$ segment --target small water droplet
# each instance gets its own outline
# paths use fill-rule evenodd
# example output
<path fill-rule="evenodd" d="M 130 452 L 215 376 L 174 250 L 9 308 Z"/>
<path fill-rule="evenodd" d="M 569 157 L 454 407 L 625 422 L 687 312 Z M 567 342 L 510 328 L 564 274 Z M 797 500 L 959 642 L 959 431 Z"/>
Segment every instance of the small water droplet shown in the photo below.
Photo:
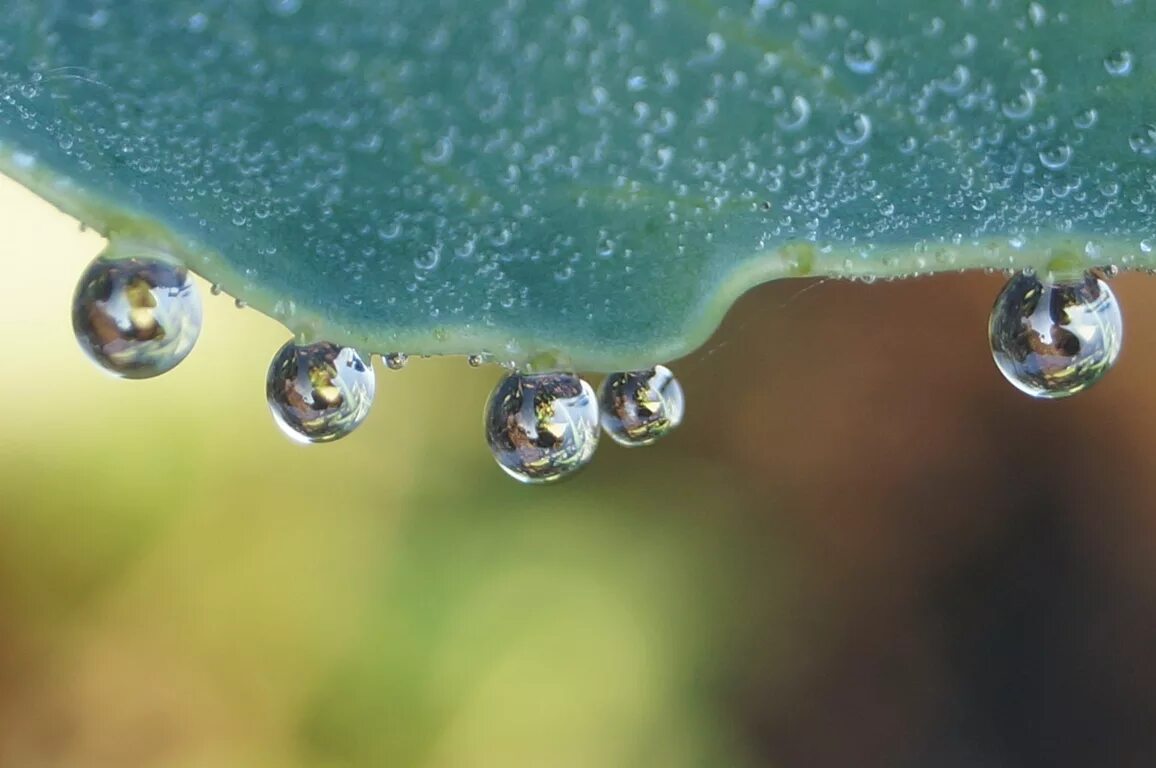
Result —
<path fill-rule="evenodd" d="M 202 307 L 200 297 L 185 268 L 164 262 L 140 258 L 122 259 L 98 258 L 89 265 L 78 283 L 72 305 L 72 324 L 77 339 L 85 353 L 102 368 L 120 377 L 134 379 L 151 378 L 171 370 L 191 352 L 199 335 L 202 322 Z"/>
<path fill-rule="evenodd" d="M 507 474 L 523 483 L 546 483 L 560 480 L 585 466 L 593 458 L 600 432 L 597 399 L 591 386 L 576 375 L 566 373 L 514 374 L 503 379 L 490 396 L 485 413 L 486 438 L 496 461 Z"/>
<path fill-rule="evenodd" d="M 246 301 L 240 298 L 236 298 L 234 301 L 235 308 L 240 309 L 244 309 L 248 307 L 248 305 Z"/>
<path fill-rule="evenodd" d="M 840 121 L 836 129 L 836 135 L 841 142 L 848 146 L 857 146 L 866 142 L 871 135 L 871 120 L 865 115 L 858 112 L 853 112 L 844 116 Z"/>
<path fill-rule="evenodd" d="M 857 31 L 852 31 L 848 37 L 844 47 L 844 61 L 849 69 L 856 74 L 870 74 L 875 72 L 883 56 L 883 48 L 880 42 Z"/>
<path fill-rule="evenodd" d="M 387 368 L 394 370 L 401 370 L 408 364 L 408 355 L 404 353 L 390 353 L 383 356 L 382 359 Z"/>
<path fill-rule="evenodd" d="M 1069 164 L 1073 153 L 1071 147 L 1066 144 L 1061 144 L 1047 147 L 1039 152 L 1039 159 L 1042 165 L 1046 168 L 1053 171 L 1061 170 Z"/>
<path fill-rule="evenodd" d="M 299 346 L 290 340 L 279 350 L 269 368 L 266 383 L 267 400 L 275 421 L 285 434 L 298 442 L 311 443 L 331 442 L 349 434 L 361 424 L 368 414 L 375 395 L 375 377 L 371 366 L 367 365 L 354 349 L 326 342 Z"/>
<path fill-rule="evenodd" d="M 1101 379 L 1118 359 L 1122 344 L 1123 324 L 1118 303 L 1107 282 L 1088 272 L 1081 277 L 1045 281 L 1036 276 L 1021 274 L 1011 280 L 1000 295 L 994 307 L 989 325 L 989 336 L 995 362 L 1005 377 L 1020 390 L 1036 398 L 1051 399 L 1066 397 L 1083 391 Z"/>
<path fill-rule="evenodd" d="M 780 128 L 786 131 L 797 131 L 805 127 L 811 116 L 811 107 L 807 99 L 801 96 L 794 96 L 791 101 L 786 111 L 776 116 L 776 122 Z"/>
<path fill-rule="evenodd" d="M 1098 111 L 1093 108 L 1088 108 L 1081 111 L 1074 116 L 1073 122 L 1076 127 L 1081 130 L 1087 130 L 1093 127 L 1097 123 L 1099 116 Z"/>
<path fill-rule="evenodd" d="M 1129 144 L 1133 151 L 1144 156 L 1152 156 L 1156 155 L 1156 124 L 1149 123 L 1142 126 L 1133 132 L 1129 139 Z"/>
<path fill-rule="evenodd" d="M 467 361 L 468 365 L 476 368 L 482 366 L 484 362 L 484 356 L 480 354 L 474 354 L 468 356 Z"/>
<path fill-rule="evenodd" d="M 1118 49 L 1108 54 L 1103 61 L 1105 69 L 1110 75 L 1118 77 L 1127 76 L 1132 72 L 1134 59 L 1133 55 L 1130 51 L 1123 49 Z"/>
<path fill-rule="evenodd" d="M 615 373 L 608 376 L 599 389 L 599 402 L 602 429 L 618 444 L 629 447 L 650 445 L 673 430 L 682 422 L 685 404 L 682 388 L 670 370 L 660 365 L 648 370 Z"/>

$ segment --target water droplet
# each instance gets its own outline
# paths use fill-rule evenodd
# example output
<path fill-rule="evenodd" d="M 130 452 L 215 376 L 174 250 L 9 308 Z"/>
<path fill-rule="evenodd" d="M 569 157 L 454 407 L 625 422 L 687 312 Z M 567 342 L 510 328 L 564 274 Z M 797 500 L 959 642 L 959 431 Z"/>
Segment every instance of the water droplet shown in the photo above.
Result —
<path fill-rule="evenodd" d="M 794 96 L 791 101 L 786 111 L 776 116 L 776 122 L 780 128 L 786 131 L 797 131 L 805 127 L 811 116 L 811 107 L 807 99 L 801 96 Z"/>
<path fill-rule="evenodd" d="M 401 370 L 408 364 L 408 355 L 404 353 L 390 353 L 381 357 L 384 363 L 390 370 Z"/>
<path fill-rule="evenodd" d="M 871 132 L 871 122 L 867 116 L 858 112 L 853 112 L 844 116 L 840 121 L 836 129 L 836 135 L 841 142 L 848 146 L 858 146 L 867 141 Z"/>
<path fill-rule="evenodd" d="M 1084 390 L 1100 380 L 1118 359 L 1122 344 L 1123 324 L 1118 303 L 1108 284 L 1089 272 L 1081 277 L 1054 281 L 1023 274 L 1014 277 L 1000 295 L 994 307 L 989 325 L 989 336 L 996 364 L 1007 379 L 1020 390 L 1034 397 L 1048 399 L 1067 397 Z"/>
<path fill-rule="evenodd" d="M 573 473 L 589 463 L 595 452 L 600 432 L 597 402 L 593 388 L 576 375 L 564 373 L 519 374 L 514 372 L 500 382 L 488 401 L 485 416 L 486 438 L 496 461 L 508 475 L 524 483 L 545 483 L 558 480 Z"/>
<path fill-rule="evenodd" d="M 484 357 L 480 354 L 474 354 L 468 356 L 467 361 L 468 365 L 476 368 L 482 366 L 484 362 Z"/>
<path fill-rule="evenodd" d="M 857 74 L 870 74 L 875 72 L 883 56 L 883 49 L 880 42 L 857 31 L 853 31 L 849 35 L 844 47 L 844 60 L 848 68 Z"/>
<path fill-rule="evenodd" d="M 1130 51 L 1122 49 L 1117 49 L 1106 56 L 1103 63 L 1106 70 L 1110 75 L 1118 77 L 1126 76 L 1130 74 L 1133 68 L 1134 57 Z"/>
<path fill-rule="evenodd" d="M 1151 156 L 1156 155 L 1156 124 L 1149 123 L 1142 126 L 1131 134 L 1129 140 L 1129 144 L 1133 151 L 1144 156 Z"/>
<path fill-rule="evenodd" d="M 1070 146 L 1066 144 L 1061 144 L 1047 147 L 1039 152 L 1039 159 L 1042 165 L 1046 168 L 1053 171 L 1063 170 L 1069 163 L 1072 156 L 1072 150 Z"/>
<path fill-rule="evenodd" d="M 660 365 L 648 370 L 614 373 L 606 378 L 599 389 L 599 402 L 602 429 L 616 442 L 627 447 L 650 445 L 667 434 L 681 423 L 684 413 L 684 396 L 680 384 L 669 369 Z"/>
<path fill-rule="evenodd" d="M 375 376 L 371 366 L 367 365 L 354 349 L 326 342 L 300 346 L 290 341 L 279 350 L 269 368 L 266 383 L 267 400 L 276 423 L 290 438 L 303 443 L 331 442 L 349 434 L 364 421 L 374 400 Z"/>
<path fill-rule="evenodd" d="M 133 379 L 151 378 L 171 370 L 190 353 L 199 335 L 202 322 L 202 307 L 200 297 L 185 268 L 164 262 L 147 259 L 108 259 L 98 258 L 89 265 L 78 283 L 72 305 L 72 320 L 74 332 L 84 352 L 101 367 L 118 376 Z"/>

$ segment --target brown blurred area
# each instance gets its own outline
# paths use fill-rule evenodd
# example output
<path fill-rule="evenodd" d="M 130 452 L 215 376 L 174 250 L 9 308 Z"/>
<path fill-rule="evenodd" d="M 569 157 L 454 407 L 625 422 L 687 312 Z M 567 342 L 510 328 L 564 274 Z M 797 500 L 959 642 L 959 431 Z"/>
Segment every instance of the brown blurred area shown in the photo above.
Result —
<path fill-rule="evenodd" d="M 741 525 L 787 539 L 803 573 L 789 613 L 793 623 L 762 626 L 751 645 L 782 643 L 785 628 L 798 652 L 788 673 L 767 673 L 755 662 L 734 682 L 733 712 L 770 764 L 794 766 L 1148 766 L 1156 762 L 1156 669 L 1149 659 L 1156 644 L 1156 403 L 1151 382 L 1156 374 L 1156 286 L 1147 276 L 1124 276 L 1113 284 L 1126 313 L 1126 351 L 1113 374 L 1084 395 L 1060 402 L 1032 402 L 1004 382 L 991 362 L 984 333 L 987 312 L 1002 284 L 999 276 L 966 275 L 867 286 L 833 282 L 802 289 L 796 284 L 767 285 L 744 298 L 708 350 L 679 367 L 695 414 L 677 450 L 727 466 L 744 499 Z"/>
<path fill-rule="evenodd" d="M 955 768 L 1148 768 L 1156 758 L 1156 482 L 1156 279 L 1127 275 L 1114 281 L 1126 318 L 1125 352 L 1107 380 L 1071 401 L 1033 402 L 1002 381 L 987 350 L 986 322 L 1001 276 L 956 275 L 886 284 L 780 282 L 744 296 L 706 349 L 671 365 L 686 389 L 688 416 L 682 429 L 654 448 L 631 452 L 604 441 L 592 467 L 558 488 L 520 488 L 493 467 L 480 432 L 480 408 L 499 371 L 469 369 L 463 361 L 415 361 L 403 372 L 378 371 L 378 401 L 366 426 L 336 446 L 300 448 L 275 433 L 263 401 L 263 371 L 286 332 L 267 319 L 206 295 L 206 329 L 190 361 L 154 383 L 116 382 L 92 370 L 70 339 L 67 308 L 72 283 L 101 244 L 23 193 L 3 188 L 0 209 L 15 233 L 0 248 L 9 279 L 0 285 L 6 373 L 0 384 L 0 768 L 372 767 Z"/>

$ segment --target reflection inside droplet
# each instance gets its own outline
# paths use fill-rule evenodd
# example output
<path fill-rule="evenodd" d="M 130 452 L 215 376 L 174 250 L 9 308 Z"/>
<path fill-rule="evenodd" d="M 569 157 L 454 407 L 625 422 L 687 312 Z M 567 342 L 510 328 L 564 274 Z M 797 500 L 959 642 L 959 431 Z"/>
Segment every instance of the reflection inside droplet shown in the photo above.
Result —
<path fill-rule="evenodd" d="M 989 324 L 989 335 L 995 362 L 1006 378 L 1020 390 L 1034 397 L 1049 399 L 1066 397 L 1082 391 L 1099 381 L 1116 362 L 1122 346 L 1123 324 L 1118 302 L 1107 283 L 1094 274 L 1088 273 L 1081 277 L 1060 281 L 1045 281 L 1033 275 L 1019 274 L 1011 280 L 997 300 Z"/>

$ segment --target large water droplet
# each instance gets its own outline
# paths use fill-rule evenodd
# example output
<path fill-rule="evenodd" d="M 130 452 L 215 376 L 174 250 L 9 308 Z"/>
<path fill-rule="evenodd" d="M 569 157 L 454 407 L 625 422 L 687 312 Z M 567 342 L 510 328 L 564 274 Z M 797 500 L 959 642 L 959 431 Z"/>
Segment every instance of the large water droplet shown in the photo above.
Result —
<path fill-rule="evenodd" d="M 602 429 L 616 442 L 627 447 L 650 445 L 682 423 L 685 402 L 681 386 L 668 368 L 660 365 L 648 370 L 614 373 L 606 378 L 599 389 L 599 402 Z"/>
<path fill-rule="evenodd" d="M 559 480 L 588 464 L 594 455 L 600 432 L 596 396 L 590 385 L 575 375 L 563 373 L 515 374 L 508 376 L 499 383 L 488 401 L 485 416 L 486 439 L 497 462 L 511 477 L 525 483 L 545 483 Z"/>
<path fill-rule="evenodd" d="M 368 414 L 375 395 L 375 377 L 372 367 L 366 364 L 354 349 L 326 342 L 300 346 L 290 341 L 279 350 L 269 368 L 266 383 L 267 400 L 276 423 L 290 438 L 303 443 L 331 442 L 349 434 L 361 424 Z"/>
<path fill-rule="evenodd" d="M 171 370 L 189 354 L 198 338 L 202 322 L 202 307 L 199 295 L 185 268 L 159 261 L 139 258 L 117 259 L 98 258 L 89 265 L 78 283 L 72 305 L 73 330 L 84 352 L 102 368 L 120 377 L 135 379 L 151 378 Z"/>
<path fill-rule="evenodd" d="M 1081 392 L 1101 379 L 1117 360 L 1122 346 L 1123 324 L 1118 302 L 1107 283 L 1091 272 L 1080 277 L 1058 281 L 1045 281 L 1033 275 L 1020 274 L 1012 279 L 1000 295 L 994 307 L 989 325 L 989 334 L 995 362 L 1006 378 L 1020 390 L 1034 397 L 1046 399 L 1062 398 Z"/>

